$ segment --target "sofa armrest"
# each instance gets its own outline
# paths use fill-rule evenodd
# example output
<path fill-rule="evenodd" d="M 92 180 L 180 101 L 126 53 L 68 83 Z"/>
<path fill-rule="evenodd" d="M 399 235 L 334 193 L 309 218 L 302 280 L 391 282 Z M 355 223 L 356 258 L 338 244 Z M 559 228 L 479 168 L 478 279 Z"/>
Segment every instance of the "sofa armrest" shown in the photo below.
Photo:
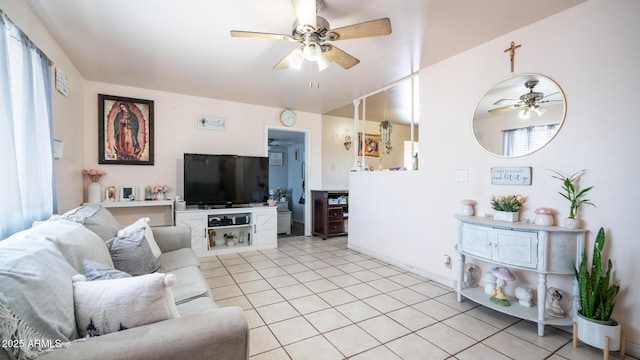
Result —
<path fill-rule="evenodd" d="M 69 347 L 56 349 L 39 357 L 38 360 L 63 360 L 108 359 L 112 360 L 123 359 L 149 360 L 166 359 L 240 359 L 245 360 L 249 359 L 249 331 L 246 319 L 242 310 L 238 307 L 225 307 L 199 313 L 190 314 L 183 317 L 172 319 L 88 339 L 82 339 L 71 342 Z"/>
<path fill-rule="evenodd" d="M 191 230 L 188 226 L 182 225 L 177 226 L 163 227 L 152 227 L 153 236 L 160 249 L 163 253 L 183 248 L 191 248 Z"/>

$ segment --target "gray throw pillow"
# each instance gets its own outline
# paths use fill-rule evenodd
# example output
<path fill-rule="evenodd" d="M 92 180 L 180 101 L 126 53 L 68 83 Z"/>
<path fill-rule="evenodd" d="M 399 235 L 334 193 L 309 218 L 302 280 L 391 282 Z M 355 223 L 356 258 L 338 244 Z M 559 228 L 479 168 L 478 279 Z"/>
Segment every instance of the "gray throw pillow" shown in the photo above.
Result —
<path fill-rule="evenodd" d="M 121 271 L 88 259 L 83 259 L 83 265 L 84 275 L 86 280 L 90 281 L 97 280 L 105 280 L 122 278 L 131 277 L 128 273 Z"/>
<path fill-rule="evenodd" d="M 140 228 L 122 237 L 115 237 L 107 241 L 106 244 L 116 269 L 123 271 L 133 276 L 149 274 L 157 271 L 159 267 L 147 241 L 144 239 L 145 228 Z"/>

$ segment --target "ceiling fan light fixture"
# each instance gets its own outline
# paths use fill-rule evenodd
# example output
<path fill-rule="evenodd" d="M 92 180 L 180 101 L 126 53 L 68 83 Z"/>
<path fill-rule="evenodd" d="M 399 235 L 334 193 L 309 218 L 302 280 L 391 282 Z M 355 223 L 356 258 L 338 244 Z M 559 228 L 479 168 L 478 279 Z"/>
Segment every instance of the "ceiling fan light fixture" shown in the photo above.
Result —
<path fill-rule="evenodd" d="M 538 116 L 542 116 L 546 111 L 546 109 L 538 105 L 535 105 L 533 108 L 533 109 L 536 113 Z"/>
<path fill-rule="evenodd" d="M 306 44 L 305 44 L 303 49 L 302 52 L 304 56 L 305 59 L 309 61 L 317 61 L 318 59 L 322 54 L 322 50 L 321 45 L 314 41 L 311 41 Z"/>
<path fill-rule="evenodd" d="M 331 60 L 328 59 L 324 54 L 320 54 L 317 59 L 317 63 L 319 71 L 323 71 L 324 70 L 331 64 Z"/>
<path fill-rule="evenodd" d="M 519 113 L 519 116 L 520 118 L 525 120 L 530 118 L 531 110 L 529 106 L 525 106 Z"/>
<path fill-rule="evenodd" d="M 300 70 L 305 58 L 303 54 L 303 50 L 301 48 L 297 48 L 288 58 L 288 66 L 296 70 Z"/>

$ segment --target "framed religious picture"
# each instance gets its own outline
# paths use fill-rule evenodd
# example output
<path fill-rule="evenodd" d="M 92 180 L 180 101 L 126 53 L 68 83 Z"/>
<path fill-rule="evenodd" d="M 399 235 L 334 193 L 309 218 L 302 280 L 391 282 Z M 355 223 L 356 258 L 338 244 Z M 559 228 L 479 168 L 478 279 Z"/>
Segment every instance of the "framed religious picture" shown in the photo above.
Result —
<path fill-rule="evenodd" d="M 380 135 L 368 134 L 364 134 L 364 155 L 367 156 L 379 157 Z M 363 151 L 363 133 L 359 133 L 358 148 L 358 155 L 361 156 Z"/>
<path fill-rule="evenodd" d="M 154 101 L 98 94 L 98 122 L 99 164 L 150 165 L 154 164 Z"/>

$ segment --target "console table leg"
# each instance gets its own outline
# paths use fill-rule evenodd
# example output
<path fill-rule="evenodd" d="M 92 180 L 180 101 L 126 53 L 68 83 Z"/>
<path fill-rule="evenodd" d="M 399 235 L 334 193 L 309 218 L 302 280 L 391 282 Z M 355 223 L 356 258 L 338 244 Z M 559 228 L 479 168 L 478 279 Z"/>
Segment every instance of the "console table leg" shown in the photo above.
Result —
<path fill-rule="evenodd" d="M 458 252 L 457 274 L 456 291 L 457 289 L 457 301 L 461 303 L 462 299 L 461 293 L 464 274 L 465 257 L 466 256 Z"/>
<path fill-rule="evenodd" d="M 547 288 L 547 274 L 539 273 L 538 276 L 537 302 L 538 304 L 538 336 L 544 336 L 544 330 L 545 308 L 545 300 Z"/>

